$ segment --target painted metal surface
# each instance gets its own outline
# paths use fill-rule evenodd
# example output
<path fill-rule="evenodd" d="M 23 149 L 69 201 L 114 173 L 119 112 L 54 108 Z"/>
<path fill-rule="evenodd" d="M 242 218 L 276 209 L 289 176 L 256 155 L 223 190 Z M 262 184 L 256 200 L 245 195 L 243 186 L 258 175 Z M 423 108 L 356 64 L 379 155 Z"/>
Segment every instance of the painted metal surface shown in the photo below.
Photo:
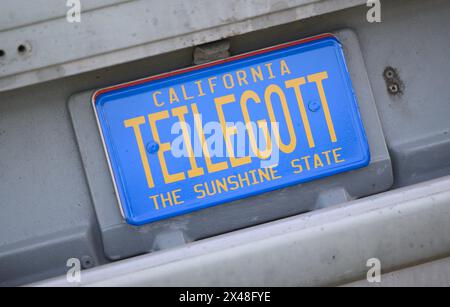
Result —
<path fill-rule="evenodd" d="M 238 231 L 173 249 L 118 262 L 85 272 L 79 284 L 68 284 L 64 278 L 50 280 L 36 285 L 43 286 L 234 286 L 319 286 L 340 285 L 365 278 L 368 269 L 366 265 L 368 259 L 378 258 L 381 262 L 383 272 L 389 272 L 397 269 L 446 257 L 450 248 L 450 227 L 448 220 L 450 213 L 450 176 L 440 179 L 377 195 L 338 206 Z"/>
<path fill-rule="evenodd" d="M 61 78 L 105 67 L 124 63 L 229 37 L 323 14 L 328 12 L 363 4 L 366 0 L 273 0 L 253 1 L 241 0 L 219 1 L 197 0 L 169 0 L 165 1 L 147 0 L 116 0 L 82 1 L 81 23 L 69 23 L 66 19 L 67 1 L 32 1 L 20 0 L 1 3 L 8 8 L 0 10 L 0 48 L 6 52 L 6 56 L 0 60 L 0 91 L 7 90 Z M 30 47 L 26 54 L 19 54 L 17 50 L 18 46 L 25 43 Z M 11 16 L 18 15 L 12 20 Z"/>

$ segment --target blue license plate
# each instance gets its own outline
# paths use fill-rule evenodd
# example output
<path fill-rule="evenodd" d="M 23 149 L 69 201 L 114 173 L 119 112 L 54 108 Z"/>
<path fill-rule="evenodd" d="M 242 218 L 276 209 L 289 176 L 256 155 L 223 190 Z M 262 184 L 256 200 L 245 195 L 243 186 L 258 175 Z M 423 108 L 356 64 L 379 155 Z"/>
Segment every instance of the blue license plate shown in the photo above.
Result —
<path fill-rule="evenodd" d="M 92 99 L 121 210 L 126 222 L 137 226 L 282 188 L 367 166 L 370 160 L 369 148 L 340 43 L 332 34 L 326 34 L 257 51 L 100 90 L 95 93 Z"/>

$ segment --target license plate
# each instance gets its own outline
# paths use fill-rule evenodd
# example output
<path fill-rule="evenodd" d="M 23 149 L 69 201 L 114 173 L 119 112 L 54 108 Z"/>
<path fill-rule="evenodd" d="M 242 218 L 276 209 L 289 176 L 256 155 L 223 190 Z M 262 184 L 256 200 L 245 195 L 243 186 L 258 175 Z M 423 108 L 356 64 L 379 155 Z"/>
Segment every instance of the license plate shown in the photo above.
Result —
<path fill-rule="evenodd" d="M 210 63 L 147 78 L 97 91 L 92 100 L 122 214 L 127 223 L 137 226 L 286 187 L 367 166 L 370 160 L 369 148 L 340 43 L 331 33 L 272 47 Z"/>

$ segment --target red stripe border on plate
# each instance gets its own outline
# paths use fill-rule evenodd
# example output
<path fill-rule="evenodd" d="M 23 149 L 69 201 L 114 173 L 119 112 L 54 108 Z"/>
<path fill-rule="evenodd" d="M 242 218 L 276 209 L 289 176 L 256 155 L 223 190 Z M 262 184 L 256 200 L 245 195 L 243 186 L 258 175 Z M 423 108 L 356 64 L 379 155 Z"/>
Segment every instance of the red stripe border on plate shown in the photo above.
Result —
<path fill-rule="evenodd" d="M 112 91 L 141 84 L 152 81 L 174 76 L 185 73 L 194 71 L 205 68 L 211 67 L 225 63 L 231 62 L 236 60 L 243 59 L 256 55 L 259 55 L 293 46 L 299 45 L 310 42 L 318 40 L 325 38 L 331 37 L 335 38 L 334 34 L 328 33 L 323 34 L 278 45 L 234 56 L 225 59 L 214 61 L 207 63 L 199 65 L 189 67 L 177 70 L 152 76 L 137 80 L 101 89 L 96 91 L 93 95 L 93 100 L 94 102 L 99 95 Z"/>

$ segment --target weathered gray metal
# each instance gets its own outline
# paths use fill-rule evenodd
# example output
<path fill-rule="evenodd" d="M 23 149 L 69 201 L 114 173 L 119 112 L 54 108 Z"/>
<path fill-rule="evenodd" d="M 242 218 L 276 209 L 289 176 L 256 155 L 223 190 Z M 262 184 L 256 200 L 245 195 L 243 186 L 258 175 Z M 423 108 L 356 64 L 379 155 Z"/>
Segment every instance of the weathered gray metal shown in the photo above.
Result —
<path fill-rule="evenodd" d="M 66 105 L 74 94 L 192 65 L 194 46 L 225 38 L 229 41 L 231 54 L 237 54 L 321 33 L 352 27 L 359 41 L 363 64 L 355 65 L 369 76 L 352 76 L 353 81 L 366 98 L 373 94 L 378 111 L 372 111 L 375 119 L 379 116 L 393 168 L 394 189 L 450 174 L 450 92 L 446 83 L 450 72 L 448 30 L 449 26 L 450 2 L 446 0 L 410 0 L 382 1 L 382 23 L 370 25 L 365 18 L 368 9 L 362 1 L 333 0 L 313 1 L 246 1 L 237 14 L 223 8 L 218 14 L 209 14 L 207 5 L 195 10 L 192 17 L 181 16 L 175 20 L 174 7 L 182 1 L 164 1 L 171 9 L 162 15 L 160 1 L 95 1 L 96 8 L 86 5 L 81 24 L 67 24 L 64 15 L 67 9 L 63 1 L 22 1 L 2 1 L 0 13 L 0 49 L 5 51 L 0 63 L 0 285 L 19 285 L 65 274 L 68 258 L 91 259 L 84 264 L 99 266 L 110 262 L 111 255 L 133 254 L 140 250 L 161 249 L 202 237 L 198 235 L 185 238 L 183 233 L 162 232 L 151 247 L 140 242 L 147 234 L 119 244 L 116 250 L 103 250 L 103 236 L 106 214 L 115 218 L 116 211 L 99 211 L 98 203 L 114 200 L 113 195 L 95 186 L 95 175 L 107 186 L 110 180 L 100 168 L 96 175 L 86 171 L 105 162 L 99 153 L 90 156 L 83 143 L 96 143 L 97 129 L 87 130 L 80 139 L 80 124 L 90 122 L 87 112 L 84 119 L 76 115 L 75 104 Z M 316 241 L 311 229 L 300 231 L 289 239 L 301 238 L 310 247 L 299 254 L 306 257 L 296 274 L 317 277 L 315 284 L 339 283 L 363 278 L 364 263 L 360 263 L 365 256 L 380 257 L 388 271 L 449 254 L 450 248 L 447 241 L 450 233 L 443 220 L 449 221 L 444 191 L 408 201 L 429 183 L 409 190 L 394 192 L 392 209 L 375 210 L 338 224 L 343 228 L 325 227 L 329 241 Z M 248 273 L 248 283 L 259 276 L 259 269 L 248 265 L 245 258 L 232 259 L 225 271 L 232 269 Z M 372 204 L 372 198 L 333 209 L 333 218 L 340 214 L 352 215 Z M 340 188 L 326 191 L 312 203 L 316 206 L 328 205 L 338 195 L 341 201 L 348 195 Z M 279 257 L 286 263 L 271 284 L 303 284 L 283 270 L 296 263 Z M 274 236 L 268 245 L 251 245 L 265 251 L 275 246 L 273 257 L 287 255 L 279 247 L 286 243 L 283 236 Z M 158 282 L 171 284 L 170 273 L 176 271 L 174 263 L 151 269 L 162 277 Z M 313 259 L 325 264 L 333 254 L 339 260 L 333 269 L 311 271 L 308 262 L 312 259 L 311 268 L 317 268 Z M 387 67 L 396 70 L 395 82 L 401 84 L 401 94 L 395 94 L 384 74 Z M 214 253 L 204 258 L 210 275 L 216 262 L 214 255 L 236 256 L 246 249 L 243 244 L 235 254 Z M 147 256 L 155 264 L 170 260 L 169 251 L 163 250 Z M 257 224 L 269 219 L 255 219 L 262 211 L 248 209 L 246 222 Z M 367 194 L 375 193 L 392 182 L 387 180 L 373 187 L 365 186 Z M 317 211 L 294 219 L 322 219 L 326 211 Z M 108 274 L 116 274 L 134 262 L 114 266 Z M 243 1 L 214 1 L 214 6 L 237 5 Z M 187 271 L 198 265 L 193 258 L 183 262 Z M 243 221 L 229 219 L 227 226 L 233 230 Z M 347 250 L 352 250 L 361 255 L 346 261 Z M 356 181 L 348 189 L 359 190 L 366 182 Z M 248 232 L 242 230 L 231 237 L 239 246 L 240 236 Z M 355 57 L 345 43 L 351 68 Z M 231 283 L 242 275 L 237 274 L 221 281 Z M 151 18 L 165 16 L 153 27 Z M 395 211 L 407 199 L 406 210 Z M 371 98 L 360 100 L 360 104 L 371 104 Z M 281 218 L 297 211 L 279 212 Z M 379 169 L 373 168 L 370 178 L 375 178 Z M 17 48 L 24 43 L 25 52 L 19 53 Z M 195 250 L 194 245 L 176 250 Z M 380 175 L 390 174 L 389 166 Z M 370 133 L 382 134 L 378 127 Z M 94 281 L 89 272 L 87 282 Z M 156 280 L 147 280 L 148 284 L 156 284 Z M 139 269 L 140 259 L 133 263 Z M 379 223 L 384 215 L 386 223 Z M 206 241 L 193 244 L 210 244 Z"/>
<path fill-rule="evenodd" d="M 374 257 L 380 260 L 384 273 L 401 267 L 413 265 L 446 256 L 450 247 L 450 225 L 448 221 L 450 214 L 450 176 L 441 179 L 351 202 L 347 204 L 238 231 L 173 249 L 139 257 L 85 272 L 82 277 L 81 286 L 267 286 L 313 286 L 336 285 L 365 278 L 367 270 L 367 260 Z M 69 286 L 64 278 L 43 282 L 40 286 Z"/>
<path fill-rule="evenodd" d="M 116 0 L 82 1 L 82 23 L 67 23 L 66 18 L 67 7 L 65 1 L 54 0 L 24 1 L 2 1 L 0 13 L 0 46 L 7 54 L 0 66 L 0 91 L 68 76 L 164 53 L 266 28 L 362 4 L 366 0 L 267 0 L 257 1 L 235 0 L 231 1 L 183 0 L 150 1 L 142 0 Z M 17 54 L 17 46 L 27 42 L 32 48 L 26 55 Z"/>

